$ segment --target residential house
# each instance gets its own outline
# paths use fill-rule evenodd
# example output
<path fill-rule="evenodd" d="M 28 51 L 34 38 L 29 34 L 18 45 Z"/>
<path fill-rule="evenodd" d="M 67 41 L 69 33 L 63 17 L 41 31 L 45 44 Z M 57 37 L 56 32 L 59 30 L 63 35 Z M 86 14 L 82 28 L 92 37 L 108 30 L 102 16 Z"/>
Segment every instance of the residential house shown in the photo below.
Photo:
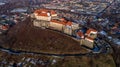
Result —
<path fill-rule="evenodd" d="M 0 30 L 5 31 L 9 29 L 9 25 L 4 25 L 0 24 Z"/>

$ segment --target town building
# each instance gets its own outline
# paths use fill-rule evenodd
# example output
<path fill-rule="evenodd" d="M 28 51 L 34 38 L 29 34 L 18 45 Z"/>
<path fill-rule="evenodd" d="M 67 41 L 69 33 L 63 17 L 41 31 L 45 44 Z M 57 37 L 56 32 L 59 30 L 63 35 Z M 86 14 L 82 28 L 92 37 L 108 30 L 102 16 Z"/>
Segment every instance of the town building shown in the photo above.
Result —
<path fill-rule="evenodd" d="M 0 30 L 1 30 L 5 31 L 9 29 L 9 26 L 7 25 L 1 25 L 0 23 Z"/>
<path fill-rule="evenodd" d="M 33 25 L 37 27 L 51 28 L 52 29 L 56 30 L 61 31 L 69 35 L 71 35 L 75 34 L 75 30 L 79 29 L 79 24 L 69 21 L 64 18 L 59 19 L 61 18 L 57 18 L 57 14 L 54 10 L 42 9 L 38 9 L 40 10 L 35 10 L 34 14 L 35 18 L 34 22 L 33 20 Z"/>
<path fill-rule="evenodd" d="M 54 19 L 50 21 L 50 28 L 53 28 L 57 30 L 62 31 L 67 34 L 70 35 L 74 35 L 72 34 L 76 31 L 75 30 L 79 29 L 79 24 L 73 23 L 75 22 L 68 21 L 63 18 L 61 19 Z"/>
<path fill-rule="evenodd" d="M 76 37 L 79 39 L 83 39 L 85 37 L 83 32 L 81 30 L 77 32 Z"/>
<path fill-rule="evenodd" d="M 34 20 L 33 23 L 33 25 L 37 27 L 48 28 L 49 26 L 49 22 L 48 21 L 38 20 Z"/>
<path fill-rule="evenodd" d="M 97 36 L 97 32 L 98 34 L 97 30 L 91 28 L 84 30 L 80 30 L 80 27 L 78 23 L 75 23 L 71 21 L 64 19 L 66 18 L 60 18 L 62 19 L 58 18 L 56 19 L 51 17 L 56 17 L 57 15 L 55 11 L 51 10 L 44 9 L 40 9 L 38 10 L 37 10 L 34 12 L 35 18 L 34 22 L 33 20 L 33 25 L 37 27 L 48 28 L 63 32 L 64 33 L 70 35 L 74 35 L 79 39 L 80 43 L 80 45 L 83 45 L 90 48 L 94 48 L 94 40 Z"/>
<path fill-rule="evenodd" d="M 55 29 L 61 31 L 63 31 L 65 26 L 67 22 L 66 20 L 65 20 L 54 19 L 50 21 L 50 28 Z"/>
<path fill-rule="evenodd" d="M 94 39 L 90 37 L 85 37 L 85 39 L 81 39 L 81 45 L 83 45 L 89 48 L 93 48 L 94 46 Z"/>
<path fill-rule="evenodd" d="M 80 38 L 80 44 L 85 46 L 89 48 L 93 48 L 94 46 L 94 40 L 97 36 L 97 32 L 98 33 L 95 29 L 89 28 L 86 32 L 85 34 L 82 30 L 81 30 L 77 32 L 76 36 L 79 40 Z"/>
<path fill-rule="evenodd" d="M 85 36 L 86 36 L 82 43 L 84 45 L 90 48 L 93 48 L 94 46 L 94 40 L 97 36 L 97 32 L 98 34 L 97 30 L 90 28 L 89 28 L 86 33 Z"/>
<path fill-rule="evenodd" d="M 35 10 L 34 15 L 37 20 L 39 20 L 50 21 L 52 18 L 57 17 L 57 13 L 53 10 L 41 9 L 37 10 Z"/>
<path fill-rule="evenodd" d="M 98 33 L 95 29 L 89 28 L 86 33 L 85 35 L 94 39 L 95 38 L 97 37 L 97 33 Z"/>

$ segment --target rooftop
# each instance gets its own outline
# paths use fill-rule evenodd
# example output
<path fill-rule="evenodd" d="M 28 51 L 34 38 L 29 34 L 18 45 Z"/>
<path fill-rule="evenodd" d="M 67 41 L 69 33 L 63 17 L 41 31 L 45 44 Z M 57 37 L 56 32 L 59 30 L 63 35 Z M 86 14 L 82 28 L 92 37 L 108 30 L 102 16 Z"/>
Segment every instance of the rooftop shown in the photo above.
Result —
<path fill-rule="evenodd" d="M 68 21 L 63 18 L 59 19 L 52 19 L 51 22 L 57 23 L 70 26 L 73 24 L 71 21 Z"/>
<path fill-rule="evenodd" d="M 86 34 L 88 35 L 92 32 L 97 33 L 97 30 L 90 28 L 88 29 Z"/>
<path fill-rule="evenodd" d="M 48 16 L 56 14 L 57 13 L 53 10 L 43 9 L 37 9 L 39 10 L 35 10 L 34 13 L 38 14 L 38 16 Z"/>
<path fill-rule="evenodd" d="M 0 2 L 0 5 L 4 5 L 6 3 Z"/>

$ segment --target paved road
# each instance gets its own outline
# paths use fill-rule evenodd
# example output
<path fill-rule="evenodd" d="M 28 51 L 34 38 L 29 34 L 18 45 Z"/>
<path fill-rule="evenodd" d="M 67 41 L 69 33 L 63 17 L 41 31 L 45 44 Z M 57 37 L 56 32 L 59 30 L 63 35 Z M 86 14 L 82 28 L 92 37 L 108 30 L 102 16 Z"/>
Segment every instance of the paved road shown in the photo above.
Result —
<path fill-rule="evenodd" d="M 11 54 L 18 54 L 16 55 L 23 54 L 37 54 L 41 55 L 54 56 L 87 56 L 92 54 L 90 53 L 86 53 L 74 54 L 58 54 L 48 53 L 44 52 L 46 53 L 42 52 L 34 52 L 30 51 L 32 52 L 28 51 L 17 51 L 10 49 L 5 48 L 0 46 L 0 50 Z"/>
<path fill-rule="evenodd" d="M 109 43 L 113 50 L 113 54 L 112 55 L 114 60 L 116 64 L 116 67 L 120 67 L 120 46 L 115 44 L 107 39 L 107 37 L 105 37 L 104 40 L 108 43 Z"/>
<path fill-rule="evenodd" d="M 113 0 L 109 5 L 100 12 L 98 13 L 98 17 L 100 15 L 101 17 L 102 13 L 104 13 L 104 11 L 105 11 L 115 2 L 117 1 L 115 0 Z"/>

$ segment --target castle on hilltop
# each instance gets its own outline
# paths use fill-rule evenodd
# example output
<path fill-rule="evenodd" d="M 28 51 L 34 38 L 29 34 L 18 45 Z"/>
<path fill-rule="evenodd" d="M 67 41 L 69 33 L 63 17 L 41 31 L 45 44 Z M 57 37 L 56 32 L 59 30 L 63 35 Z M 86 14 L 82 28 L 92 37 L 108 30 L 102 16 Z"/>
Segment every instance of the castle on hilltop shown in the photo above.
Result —
<path fill-rule="evenodd" d="M 37 9 L 39 10 L 35 10 L 33 14 L 35 20 L 33 21 L 33 25 L 37 27 L 46 28 L 48 28 L 63 32 L 64 33 L 71 36 L 75 36 L 76 38 L 80 43 L 80 45 L 83 45 L 90 48 L 94 48 L 94 40 L 97 36 L 98 31 L 94 29 L 90 28 L 85 30 L 84 29 L 80 27 L 80 25 L 71 21 L 67 20 L 64 18 L 58 18 L 58 17 L 57 13 L 53 10 L 45 9 Z"/>

